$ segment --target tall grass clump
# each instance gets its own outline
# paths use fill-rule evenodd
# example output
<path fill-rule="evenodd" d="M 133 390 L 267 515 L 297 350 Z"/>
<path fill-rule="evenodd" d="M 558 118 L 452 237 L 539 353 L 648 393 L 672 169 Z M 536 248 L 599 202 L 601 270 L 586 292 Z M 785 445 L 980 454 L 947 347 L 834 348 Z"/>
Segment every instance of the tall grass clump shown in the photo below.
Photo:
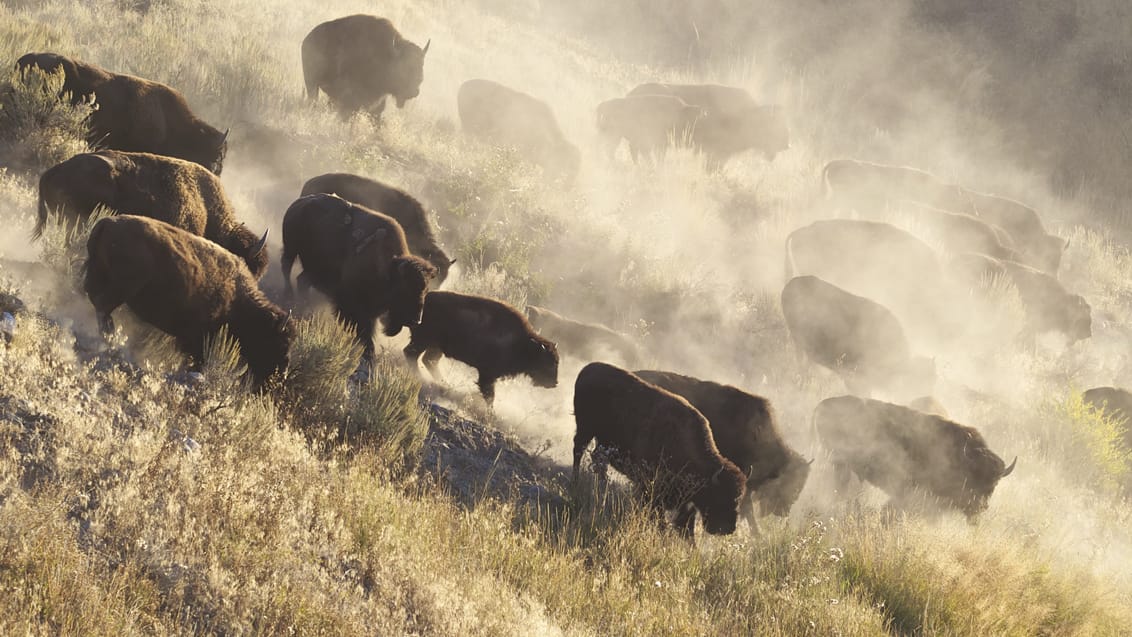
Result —
<path fill-rule="evenodd" d="M 1082 392 L 1073 390 L 1063 399 L 1052 402 L 1043 411 L 1048 415 L 1040 425 L 1040 446 L 1046 457 L 1062 464 L 1066 478 L 1103 493 L 1115 493 L 1130 482 L 1132 471 L 1132 452 L 1124 444 L 1124 424 L 1121 418 L 1098 411 L 1084 401 Z"/>
<path fill-rule="evenodd" d="M 37 175 L 49 167 L 87 149 L 88 127 L 87 118 L 94 108 L 91 103 L 70 104 L 69 95 L 59 96 L 64 80 L 62 68 L 48 74 L 34 67 L 21 71 L 11 71 L 0 87 L 0 166 L 14 171 Z"/>
<path fill-rule="evenodd" d="M 389 354 L 378 357 L 370 371 L 369 379 L 356 388 L 349 400 L 341 433 L 342 440 L 350 445 L 372 448 L 390 471 L 398 473 L 416 466 L 428 429 L 428 417 L 419 404 L 420 380 Z"/>

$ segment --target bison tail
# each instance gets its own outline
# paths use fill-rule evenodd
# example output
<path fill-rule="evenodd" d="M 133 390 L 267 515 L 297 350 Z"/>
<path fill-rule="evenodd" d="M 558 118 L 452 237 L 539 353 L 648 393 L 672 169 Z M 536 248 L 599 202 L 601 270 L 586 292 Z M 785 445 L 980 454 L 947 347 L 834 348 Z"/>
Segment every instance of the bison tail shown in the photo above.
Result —
<path fill-rule="evenodd" d="M 45 229 L 49 214 L 48 206 L 45 200 L 41 198 L 38 204 L 38 217 L 31 235 L 33 241 L 40 239 Z"/>

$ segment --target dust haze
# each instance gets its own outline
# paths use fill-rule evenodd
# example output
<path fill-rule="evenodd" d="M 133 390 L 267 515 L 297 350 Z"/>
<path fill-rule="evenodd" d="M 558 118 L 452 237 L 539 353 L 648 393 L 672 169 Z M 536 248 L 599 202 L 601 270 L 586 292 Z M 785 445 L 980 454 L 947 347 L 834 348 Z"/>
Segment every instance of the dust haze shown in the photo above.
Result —
<path fill-rule="evenodd" d="M 1010 283 L 939 287 L 940 318 L 963 328 L 945 340 L 924 336 L 908 323 L 914 354 L 934 358 L 939 378 L 934 395 L 956 421 L 979 429 L 997 455 L 1019 458 L 1017 471 L 998 485 L 981 531 L 944 517 L 941 528 L 954 534 L 1022 536 L 1028 545 L 1132 587 L 1132 534 L 1127 506 L 1086 489 L 1060 450 L 1041 443 L 1043 432 L 1068 418 L 1058 407 L 1072 391 L 1100 385 L 1132 386 L 1128 321 L 1132 300 L 1120 198 L 1129 186 L 1118 174 L 1130 157 L 1122 116 L 1106 97 L 1132 92 L 1132 76 L 1120 65 L 1132 20 L 1103 19 L 1107 11 L 1129 11 L 1113 1 L 1095 0 L 1070 12 L 1049 1 L 989 10 L 974 2 L 697 2 L 559 4 L 517 0 L 503 3 L 451 3 L 292 2 L 267 14 L 235 1 L 212 50 L 200 53 L 171 38 L 165 51 L 142 51 L 97 38 L 4 43 L 3 59 L 54 48 L 114 70 L 150 77 L 180 88 L 203 119 L 232 131 L 222 180 L 241 218 L 254 230 L 270 229 L 269 251 L 279 255 L 282 215 L 306 179 L 327 172 L 356 172 L 405 189 L 423 201 L 439 227 L 441 245 L 458 260 L 445 288 L 544 306 L 572 318 L 604 324 L 637 340 L 645 354 L 638 368 L 665 369 L 737 386 L 772 400 L 787 441 L 816 465 L 789 524 L 841 511 L 828 495 L 823 454 L 810 429 L 810 414 L 821 399 L 847 392 L 838 376 L 796 355 L 779 306 L 787 234 L 818 219 L 835 217 L 886 220 L 937 250 L 942 271 L 950 258 L 940 240 L 900 206 L 863 210 L 831 205 L 821 187 L 821 166 L 838 156 L 919 167 L 951 183 L 1024 201 L 1040 213 L 1048 231 L 1070 241 L 1057 280 L 1092 306 L 1092 337 L 1072 344 L 1046 333 L 1029 346 L 1016 337 L 1026 319 Z M 751 152 L 736 156 L 717 172 L 688 149 L 672 149 L 664 161 L 632 163 L 623 147 L 612 161 L 602 151 L 594 124 L 594 106 L 650 81 L 717 83 L 745 87 L 758 102 L 780 104 L 789 115 L 792 145 L 770 162 Z M 298 43 L 317 23 L 358 12 L 383 14 L 416 44 L 431 39 L 420 96 L 399 110 L 389 105 L 379 126 L 363 115 L 343 120 L 322 101 L 313 106 L 304 101 Z M 575 184 L 554 182 L 513 154 L 464 137 L 456 113 L 456 88 L 471 77 L 494 80 L 549 102 L 564 133 L 583 153 Z M 537 389 L 524 377 L 500 383 L 491 421 L 527 446 L 567 465 L 571 455 L 573 381 L 585 361 L 564 353 L 556 390 Z M 39 257 L 28 236 L 35 218 L 35 182 L 0 173 L 0 277 L 33 286 L 14 269 Z M 444 360 L 447 389 L 438 399 L 480 411 L 471 369 Z M 134 17 L 141 29 L 170 29 L 194 9 L 170 0 Z M 261 285 L 276 300 L 282 284 L 275 258 Z M 97 33 L 95 17 L 78 15 L 73 24 L 78 33 Z M 894 258 L 887 269 L 927 282 Z M 398 355 L 408 336 L 378 342 Z M 879 394 L 873 397 L 900 403 L 915 397 Z"/>

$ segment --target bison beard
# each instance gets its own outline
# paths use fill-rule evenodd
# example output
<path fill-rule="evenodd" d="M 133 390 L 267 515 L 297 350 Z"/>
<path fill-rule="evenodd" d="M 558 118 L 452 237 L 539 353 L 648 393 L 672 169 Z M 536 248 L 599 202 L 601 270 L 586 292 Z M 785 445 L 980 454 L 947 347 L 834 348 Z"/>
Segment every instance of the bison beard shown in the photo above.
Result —
<path fill-rule="evenodd" d="M 610 464 L 650 497 L 651 504 L 659 509 L 676 511 L 674 525 L 690 540 L 693 536 L 696 511 L 703 516 L 706 530 L 712 534 L 731 534 L 735 529 L 740 501 L 745 493 L 745 478 L 740 470 L 717 450 L 707 420 L 684 399 L 619 368 L 603 363 L 591 363 L 581 370 L 575 383 L 574 412 L 577 426 L 573 450 L 573 477 L 578 478 L 582 456 L 592 440 L 596 440 L 594 455 L 606 455 Z M 595 461 L 595 469 L 603 483 L 606 475 L 606 464 Z"/>
<path fill-rule="evenodd" d="M 286 369 L 293 334 L 288 315 L 264 297 L 251 274 L 241 261 L 211 242 L 159 221 L 126 214 L 100 220 L 93 228 L 87 243 L 88 257 L 83 287 L 95 309 L 103 334 L 114 330 L 111 312 L 124 303 L 141 319 L 174 337 L 180 347 L 198 366 L 203 360 L 206 339 L 225 325 L 238 343 L 255 383 L 261 384 L 274 374 Z"/>

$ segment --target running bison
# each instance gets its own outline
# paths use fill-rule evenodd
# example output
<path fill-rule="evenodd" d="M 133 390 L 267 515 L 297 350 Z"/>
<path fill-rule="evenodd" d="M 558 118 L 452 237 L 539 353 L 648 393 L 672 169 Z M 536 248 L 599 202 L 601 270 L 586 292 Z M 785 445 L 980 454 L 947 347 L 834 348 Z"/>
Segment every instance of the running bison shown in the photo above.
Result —
<path fill-rule="evenodd" d="M 741 501 L 745 495 L 745 477 L 739 468 L 719 452 L 707 419 L 683 398 L 648 382 L 625 370 L 604 363 L 594 362 L 580 370 L 575 384 L 574 409 L 576 424 L 573 451 L 573 477 L 578 478 L 581 460 L 591 441 L 597 440 L 592 456 L 596 473 L 602 482 L 606 481 L 607 465 L 603 458 L 651 498 L 653 506 L 675 512 L 674 525 L 687 539 L 693 539 L 696 511 L 702 516 L 707 533 L 720 535 L 734 533 Z"/>
<path fill-rule="evenodd" d="M 531 325 L 543 336 L 555 342 L 562 352 L 582 359 L 595 360 L 611 354 L 628 364 L 636 364 L 640 358 L 639 347 L 628 337 L 600 324 L 586 323 L 567 318 L 548 309 L 530 305 L 526 309 L 527 317 Z"/>
<path fill-rule="evenodd" d="M 875 389 L 901 396 L 917 396 L 931 393 L 935 380 L 934 362 L 920 357 L 912 357 L 903 329 L 894 315 L 884 307 L 868 299 L 851 294 L 816 277 L 802 276 L 790 280 L 782 291 L 781 306 L 792 339 L 798 352 L 803 353 L 811 360 L 840 374 L 850 392 L 869 396 Z"/>
<path fill-rule="evenodd" d="M 403 326 L 416 326 L 420 321 L 428 284 L 435 275 L 435 268 L 426 261 L 410 254 L 403 231 L 398 223 L 390 217 L 349 202 L 335 195 L 314 194 L 298 198 L 286 211 L 283 221 L 283 253 L 281 261 L 286 299 L 292 297 L 291 270 L 297 257 L 302 260 L 303 271 L 296 279 L 301 293 L 305 293 L 312 286 L 328 296 L 334 304 L 338 315 L 354 331 L 364 350 L 363 365 L 371 362 L 375 353 L 373 340 L 376 320 L 382 316 L 386 336 L 396 336 Z"/>
<path fill-rule="evenodd" d="M 438 272 L 432 286 L 438 287 L 444 282 L 455 259 L 450 260 L 438 244 L 434 229 L 423 206 L 415 198 L 401 190 L 377 181 L 356 175 L 343 173 L 329 173 L 312 178 L 305 183 L 302 189 L 302 196 L 319 193 L 336 194 L 344 199 L 387 215 L 397 221 L 403 230 L 411 253 L 424 259 L 433 265 Z"/>
<path fill-rule="evenodd" d="M 76 155 L 50 168 L 41 175 L 39 185 L 38 220 L 33 231 L 34 238 L 41 236 L 50 215 L 54 212 L 68 228 L 87 219 L 97 206 L 104 206 L 118 213 L 155 218 L 212 241 L 241 258 L 258 280 L 269 265 L 265 246 L 267 231 L 260 237 L 237 220 L 234 209 L 215 174 L 192 162 L 158 155 L 107 150 Z"/>
<path fill-rule="evenodd" d="M 872 299 L 891 309 L 901 320 L 914 338 L 945 342 L 963 331 L 966 318 L 954 308 L 955 290 L 950 280 L 946 278 L 935 253 L 927 244 L 905 231 L 886 223 L 847 219 L 820 220 L 791 232 L 786 239 L 784 267 L 787 279 L 796 275 L 813 275 L 855 294 Z"/>
<path fill-rule="evenodd" d="M 789 130 L 783 113 L 778 106 L 757 104 L 748 92 L 740 88 L 717 85 L 702 85 L 647 83 L 638 86 L 628 93 L 628 97 L 655 95 L 675 97 L 690 105 L 702 108 L 705 115 L 697 122 L 693 136 L 693 145 L 706 155 L 709 166 L 715 167 L 723 164 L 733 155 L 752 149 L 759 151 L 768 160 L 789 147 Z"/>
<path fill-rule="evenodd" d="M 423 67 L 430 41 L 423 48 L 404 38 L 388 19 L 360 13 L 319 24 L 305 37 L 301 45 L 302 66 L 307 97 L 313 102 L 321 89 L 343 116 L 365 109 L 378 118 L 383 112 L 387 95 L 392 95 L 399 109 L 408 101 L 418 96 L 423 77 Z"/>
<path fill-rule="evenodd" d="M 489 408 L 493 403 L 496 380 L 523 374 L 528 376 L 537 387 L 552 388 L 557 385 L 559 355 L 555 344 L 537 333 L 518 311 L 503 302 L 487 298 L 450 292 L 433 291 L 424 298 L 424 311 L 420 323 L 410 327 L 411 339 L 403 351 L 409 365 L 415 370 L 423 352 L 423 363 L 437 381 L 444 382 L 437 364 L 444 355 L 475 368 L 478 373 L 477 385 Z"/>
<path fill-rule="evenodd" d="M 1021 262 L 1051 275 L 1056 275 L 1064 250 L 1069 246 L 1069 241 L 1047 233 L 1037 212 L 1025 204 L 1006 198 L 964 189 L 963 194 L 971 213 L 988 222 L 1002 228 L 1011 236 L 1021 255 Z"/>
<path fill-rule="evenodd" d="M 692 144 L 697 122 L 706 115 L 702 107 L 689 105 L 679 98 L 669 95 L 641 95 L 631 97 L 611 99 L 599 104 L 596 110 L 598 129 L 608 147 L 611 157 L 615 152 L 622 139 L 627 140 L 632 161 L 636 162 L 640 154 L 663 157 L 669 145 L 688 146 Z"/>
<path fill-rule="evenodd" d="M 461 125 L 465 132 L 494 145 L 514 147 L 526 160 L 542 167 L 549 175 L 571 181 L 575 178 L 581 158 L 578 149 L 565 138 L 549 105 L 543 101 L 493 81 L 474 78 L 463 83 L 458 90 L 457 103 Z"/>
<path fill-rule="evenodd" d="M 778 428 L 773 408 L 768 400 L 733 387 L 669 372 L 642 370 L 633 373 L 643 380 L 684 398 L 708 420 L 714 440 L 721 454 L 737 466 L 746 477 L 746 490 L 758 502 L 761 515 L 771 514 L 786 517 L 802 490 L 810 472 L 810 463 L 785 443 Z M 744 496 L 738 512 L 746 518 L 752 532 L 759 533 L 752 499 Z"/>
<path fill-rule="evenodd" d="M 49 53 L 27 54 L 17 64 L 64 70 L 64 91 L 70 91 L 74 102 L 76 95 L 95 95 L 97 107 L 90 115 L 90 144 L 97 147 L 132 152 L 143 152 L 179 158 L 198 163 L 217 175 L 221 173 L 223 161 L 227 151 L 227 131 L 221 132 L 196 116 L 180 92 L 162 83 L 128 75 L 112 73 L 91 64 Z"/>
<path fill-rule="evenodd" d="M 92 97 L 97 87 L 112 78 L 112 74 L 98 66 L 54 53 L 45 52 L 41 53 L 29 53 L 17 59 L 17 67 L 22 71 L 34 67 L 48 73 L 53 73 L 62 68 L 64 80 L 60 95 L 70 94 L 70 103 L 77 104 Z"/>
<path fill-rule="evenodd" d="M 842 396 L 823 400 L 814 411 L 814 425 L 823 446 L 831 455 L 839 490 L 845 492 L 851 473 L 881 489 L 891 497 L 890 505 L 900 507 L 921 491 L 934 497 L 945 506 L 962 511 L 972 524 L 985 509 L 998 481 L 1013 471 L 1017 458 L 1008 466 L 988 446 L 978 431 L 935 415 L 920 412 L 903 406 L 852 396 Z"/>
<path fill-rule="evenodd" d="M 199 366 L 203 361 L 206 340 L 226 325 L 229 333 L 238 343 L 253 379 L 259 384 L 286 368 L 293 335 L 288 314 L 266 299 L 243 262 L 212 242 L 158 220 L 128 214 L 100 219 L 92 229 L 87 243 L 88 259 L 85 270 L 84 289 L 95 309 L 101 331 L 106 335 L 115 331 L 111 313 L 124 303 L 139 318 L 174 337 L 179 347 Z"/>
<path fill-rule="evenodd" d="M 1053 332 L 1062 334 L 1070 344 L 1091 337 L 1091 307 L 1082 296 L 1070 293 L 1055 277 L 1032 267 L 1008 261 L 1000 261 L 986 255 L 969 253 L 955 256 L 949 266 L 960 277 L 972 285 L 980 285 L 983 280 L 996 277 L 1009 279 L 1017 290 L 1026 315 L 1026 326 L 1021 335 L 1023 341 L 1032 344 L 1034 337 L 1040 334 Z"/>

